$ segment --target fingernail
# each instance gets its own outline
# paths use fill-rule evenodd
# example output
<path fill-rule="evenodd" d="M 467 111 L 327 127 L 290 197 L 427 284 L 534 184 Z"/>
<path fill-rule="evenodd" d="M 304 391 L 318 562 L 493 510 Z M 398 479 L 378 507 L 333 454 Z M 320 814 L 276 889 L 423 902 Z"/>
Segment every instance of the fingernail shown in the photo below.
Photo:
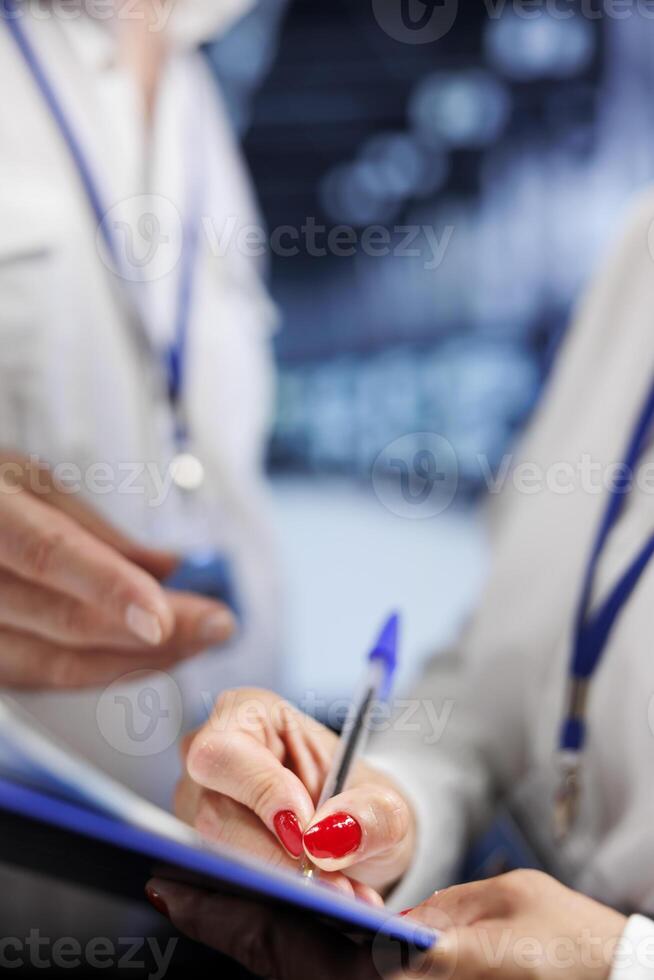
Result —
<path fill-rule="evenodd" d="M 346 813 L 335 813 L 325 818 L 307 831 L 304 837 L 304 845 L 311 855 L 319 859 L 339 859 L 357 850 L 361 844 L 362 834 L 360 825 L 353 817 Z"/>
<path fill-rule="evenodd" d="M 404 917 L 408 915 L 413 911 L 414 911 L 414 908 L 412 907 L 399 912 L 399 916 Z"/>
<path fill-rule="evenodd" d="M 290 810 L 284 810 L 277 813 L 274 818 L 274 825 L 276 833 L 286 850 L 295 858 L 299 858 L 303 851 L 301 826 L 295 813 Z"/>
<path fill-rule="evenodd" d="M 227 609 L 212 611 L 200 622 L 199 635 L 201 639 L 210 643 L 215 642 L 223 642 L 232 634 L 234 627 L 234 618 L 231 612 Z"/>
<path fill-rule="evenodd" d="M 146 886 L 145 893 L 147 899 L 154 908 L 161 914 L 167 918 L 169 918 L 169 914 L 167 904 L 159 892 L 155 889 L 149 886 Z"/>
<path fill-rule="evenodd" d="M 161 643 L 163 636 L 162 628 L 159 620 L 156 615 L 140 607 L 135 604 L 131 604 L 128 608 L 126 614 L 126 623 L 129 630 L 138 638 L 149 645 L 156 646 Z"/>

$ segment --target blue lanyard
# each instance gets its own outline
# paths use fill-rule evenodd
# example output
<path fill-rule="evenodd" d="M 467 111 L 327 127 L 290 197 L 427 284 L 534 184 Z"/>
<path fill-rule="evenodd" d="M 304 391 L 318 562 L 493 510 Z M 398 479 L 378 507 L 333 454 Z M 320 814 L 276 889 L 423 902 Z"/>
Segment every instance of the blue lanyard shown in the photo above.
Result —
<path fill-rule="evenodd" d="M 654 554 L 654 532 L 649 538 L 603 603 L 590 615 L 589 610 L 597 568 L 608 538 L 622 513 L 636 469 L 654 420 L 654 387 L 653 383 L 627 449 L 621 475 L 611 487 L 608 503 L 597 535 L 584 581 L 578 610 L 574 626 L 574 642 L 570 671 L 572 687 L 579 691 L 588 683 L 598 666 L 618 616 L 632 594 Z M 569 712 L 563 724 L 560 737 L 560 751 L 578 754 L 583 751 L 586 738 L 586 726 L 584 711 L 580 710 L 579 699 L 572 696 Z"/>
<path fill-rule="evenodd" d="M 120 257 L 105 218 L 107 212 L 87 158 L 53 86 L 44 69 L 20 21 L 21 15 L 16 0 L 0 0 L 0 12 L 56 124 L 73 160 L 102 236 L 116 269 L 120 270 Z M 184 222 L 181 264 L 174 327 L 173 342 L 163 354 L 164 367 L 166 372 L 168 397 L 176 415 L 175 437 L 179 444 L 187 440 L 186 426 L 180 415 L 180 408 L 192 305 L 194 276 L 197 260 L 199 241 L 200 187 L 198 181 L 190 181 L 190 191 L 193 198 Z"/>

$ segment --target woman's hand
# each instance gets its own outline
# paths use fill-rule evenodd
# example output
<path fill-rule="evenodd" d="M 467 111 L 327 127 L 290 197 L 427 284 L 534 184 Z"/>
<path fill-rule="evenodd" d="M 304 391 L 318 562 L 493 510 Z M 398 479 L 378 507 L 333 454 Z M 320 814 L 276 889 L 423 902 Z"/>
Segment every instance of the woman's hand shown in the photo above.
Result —
<path fill-rule="evenodd" d="M 369 948 L 341 935 L 335 930 L 296 910 L 263 905 L 244 899 L 223 896 L 166 880 L 152 879 L 146 887 L 146 896 L 156 910 L 170 920 L 180 933 L 217 951 L 242 966 L 254 976 L 279 980 L 363 980 L 379 980 L 386 972 L 380 968 L 379 957 L 372 958 Z M 412 979 L 426 975 L 419 973 L 410 973 Z M 394 960 L 402 962 L 399 954 Z"/>
<path fill-rule="evenodd" d="M 224 605 L 198 596 L 165 591 L 158 582 L 172 572 L 177 562 L 175 555 L 143 548 L 116 531 L 53 479 L 48 469 L 18 456 L 0 455 L 0 687 L 43 689 L 72 689 L 105 684 L 131 671 L 166 668 L 210 646 L 228 641 L 234 627 L 233 617 Z"/>
<path fill-rule="evenodd" d="M 187 775 L 181 782 L 176 793 L 176 810 L 179 816 L 210 838 L 258 855 L 266 862 L 294 867 L 305 855 L 324 872 L 339 872 L 382 893 L 404 874 L 413 854 L 415 827 L 411 809 L 389 779 L 362 762 L 356 766 L 347 791 L 327 802 L 317 813 L 315 809 L 338 742 L 334 734 L 270 692 L 254 689 L 227 691 L 219 700 L 211 718 L 194 736 L 186 737 L 182 750 L 186 758 Z"/>
<path fill-rule="evenodd" d="M 626 925 L 626 918 L 617 912 L 569 889 L 544 873 L 522 870 L 489 880 L 450 888 L 438 893 L 408 914 L 428 926 L 443 933 L 432 955 L 432 976 L 446 976 L 452 980 L 474 977 L 478 980 L 500 977 L 504 980 L 559 980 L 570 977 L 580 980 L 608 980 L 616 945 Z"/>
<path fill-rule="evenodd" d="M 258 976 L 287 980 L 302 980 L 309 975 L 318 980 L 373 980 L 435 977 L 444 980 L 569 980 L 607 980 L 611 971 L 614 950 L 626 923 L 624 916 L 564 887 L 543 873 L 520 871 L 491 880 L 450 888 L 437 894 L 409 914 L 440 933 L 437 944 L 426 954 L 415 952 L 408 965 L 396 946 L 375 941 L 367 947 L 356 944 L 296 912 L 269 909 L 245 901 L 226 898 L 163 880 L 152 880 L 145 891 L 151 903 L 183 933 L 230 956 Z"/>

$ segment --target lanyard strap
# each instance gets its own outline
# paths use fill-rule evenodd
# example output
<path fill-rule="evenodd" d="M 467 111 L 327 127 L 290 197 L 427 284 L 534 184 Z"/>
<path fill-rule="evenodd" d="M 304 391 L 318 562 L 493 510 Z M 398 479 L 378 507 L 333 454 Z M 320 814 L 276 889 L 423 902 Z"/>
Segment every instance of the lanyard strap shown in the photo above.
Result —
<path fill-rule="evenodd" d="M 614 481 L 609 493 L 609 499 L 592 552 L 585 578 L 575 624 L 573 652 L 570 670 L 572 686 L 569 711 L 562 727 L 560 747 L 562 751 L 579 753 L 583 750 L 586 734 L 584 704 L 587 685 L 600 661 L 617 618 L 632 594 L 654 554 L 654 532 L 601 605 L 590 615 L 589 610 L 597 568 L 608 538 L 623 511 L 648 434 L 654 422 L 654 387 L 653 383 L 628 447 L 620 474 Z"/>
<path fill-rule="evenodd" d="M 21 13 L 15 0 L 0 0 L 0 13 L 28 68 L 57 126 L 73 160 L 99 229 L 121 282 L 127 287 L 128 277 L 120 275 L 120 255 L 105 218 L 107 213 L 89 162 L 53 86 L 20 22 Z M 189 326 L 192 310 L 194 275 L 197 262 L 201 205 L 200 181 L 189 181 L 189 204 L 183 225 L 183 239 L 179 281 L 174 326 L 173 341 L 163 353 L 163 364 L 166 372 L 168 397 L 176 414 L 176 438 L 179 443 L 187 440 L 186 427 L 179 414 L 188 342 Z M 148 344 L 152 346 L 143 318 L 132 293 L 129 298 L 137 308 L 138 319 Z"/>

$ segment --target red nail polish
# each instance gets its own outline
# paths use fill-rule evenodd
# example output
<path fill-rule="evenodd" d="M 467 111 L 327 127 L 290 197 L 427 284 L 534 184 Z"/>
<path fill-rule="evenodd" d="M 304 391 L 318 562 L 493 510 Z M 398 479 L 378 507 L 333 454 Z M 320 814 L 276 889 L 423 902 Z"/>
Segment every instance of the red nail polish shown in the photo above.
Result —
<path fill-rule="evenodd" d="M 360 825 L 353 817 L 346 813 L 336 813 L 327 817 L 311 828 L 304 836 L 304 843 L 306 848 L 312 856 L 321 859 L 338 859 L 350 854 L 358 849 L 361 843 L 362 833 Z"/>
<path fill-rule="evenodd" d="M 408 915 L 413 911 L 415 911 L 413 907 L 404 910 L 399 913 L 399 916 L 404 917 Z"/>
<path fill-rule="evenodd" d="M 167 918 L 169 918 L 168 908 L 162 896 L 154 889 L 148 886 L 145 890 L 145 894 L 147 899 L 154 908 L 161 914 Z"/>
<path fill-rule="evenodd" d="M 291 810 L 279 811 L 274 818 L 274 824 L 275 830 L 281 842 L 288 852 L 295 858 L 299 858 L 303 851 L 302 840 L 302 832 L 299 821 L 295 813 Z"/>

